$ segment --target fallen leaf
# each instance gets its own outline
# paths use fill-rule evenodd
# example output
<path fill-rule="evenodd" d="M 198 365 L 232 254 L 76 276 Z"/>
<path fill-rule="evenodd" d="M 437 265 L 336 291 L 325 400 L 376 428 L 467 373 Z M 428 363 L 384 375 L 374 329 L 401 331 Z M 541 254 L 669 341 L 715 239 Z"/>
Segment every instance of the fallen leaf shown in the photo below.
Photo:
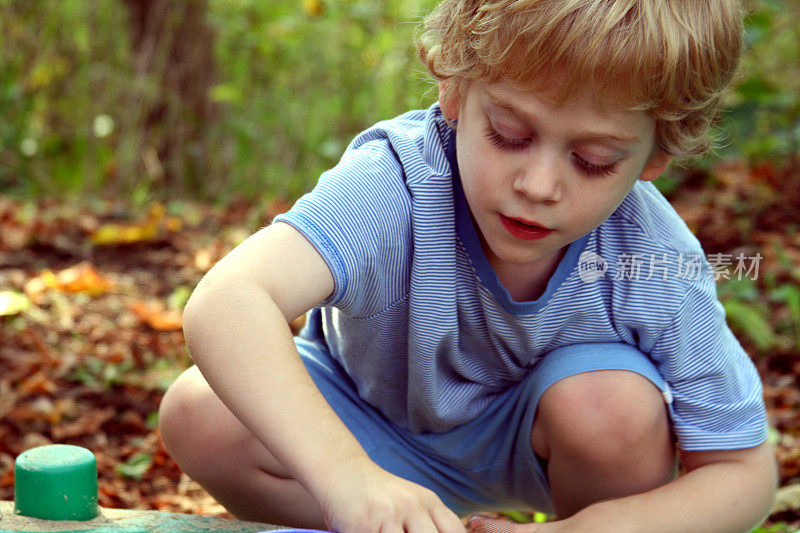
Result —
<path fill-rule="evenodd" d="M 0 486 L 13 486 L 14 480 L 14 460 L 8 453 L 0 453 Z"/>
<path fill-rule="evenodd" d="M 116 224 L 108 224 L 102 226 L 91 235 L 91 242 L 95 245 L 130 244 L 131 243 L 153 240 L 157 234 L 157 226 L 146 225 L 142 226 L 128 226 Z"/>
<path fill-rule="evenodd" d="M 41 275 L 29 279 L 24 285 L 23 291 L 34 303 L 41 303 L 42 295 L 47 291 L 47 287 Z"/>
<path fill-rule="evenodd" d="M 5 225 L 0 240 L 0 249 L 20 250 L 26 247 L 33 239 L 33 232 L 30 227 L 9 225 Z"/>
<path fill-rule="evenodd" d="M 17 291 L 0 291 L 0 316 L 7 316 L 19 314 L 29 308 L 31 304 L 30 299 L 24 294 Z"/>
<path fill-rule="evenodd" d="M 778 489 L 776 494 L 770 514 L 800 509 L 800 484 L 793 484 Z"/>
<path fill-rule="evenodd" d="M 17 401 L 19 394 L 15 387 L 12 388 L 11 384 L 5 381 L 0 381 L 0 419 L 5 418 L 8 413 L 13 409 Z"/>
<path fill-rule="evenodd" d="M 305 12 L 309 15 L 313 17 L 318 17 L 322 15 L 325 11 L 323 3 L 319 0 L 303 0 L 302 5 Z"/>
<path fill-rule="evenodd" d="M 176 309 L 167 309 L 164 304 L 158 301 L 149 302 L 137 301 L 130 306 L 131 311 L 141 320 L 155 330 L 162 331 L 180 330 L 182 327 L 182 314 L 180 310 Z"/>
<path fill-rule="evenodd" d="M 50 377 L 39 371 L 23 380 L 20 384 L 20 388 L 24 393 L 53 395 L 57 391 L 58 387 L 57 385 Z"/>
<path fill-rule="evenodd" d="M 91 263 L 85 261 L 55 273 L 49 269 L 45 270 L 37 277 L 31 279 L 25 284 L 24 291 L 34 302 L 47 289 L 68 293 L 84 292 L 94 297 L 107 293 L 113 286 L 112 282 L 98 273 Z"/>
<path fill-rule="evenodd" d="M 162 231 L 171 232 L 179 232 L 183 226 L 182 222 L 178 217 L 165 216 L 165 209 L 162 203 L 154 203 L 151 208 L 147 218 L 143 222 L 136 224 L 120 224 L 116 223 L 104 224 L 91 233 L 90 240 L 93 244 L 99 246 L 110 245 L 129 244 L 152 241 L 159 237 Z"/>
<path fill-rule="evenodd" d="M 103 424 L 114 417 L 116 411 L 112 406 L 101 409 L 96 408 L 86 412 L 76 419 L 72 421 L 55 425 L 51 427 L 51 432 L 54 439 L 60 441 L 64 439 L 81 435 L 97 433 Z"/>
<path fill-rule="evenodd" d="M 211 252 L 207 249 L 203 248 L 198 250 L 195 254 L 193 263 L 195 269 L 201 272 L 209 271 L 212 265 Z"/>

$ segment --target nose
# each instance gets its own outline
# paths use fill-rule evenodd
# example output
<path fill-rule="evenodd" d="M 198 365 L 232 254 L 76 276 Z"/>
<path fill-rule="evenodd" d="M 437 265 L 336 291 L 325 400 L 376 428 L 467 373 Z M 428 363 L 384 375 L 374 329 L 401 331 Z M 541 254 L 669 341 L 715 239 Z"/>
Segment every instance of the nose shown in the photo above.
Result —
<path fill-rule="evenodd" d="M 513 183 L 514 190 L 531 201 L 549 204 L 554 204 L 561 200 L 563 192 L 563 184 L 561 178 L 562 169 L 560 169 L 556 158 L 548 156 L 540 151 L 537 151 L 524 161 L 524 165 L 518 171 Z"/>

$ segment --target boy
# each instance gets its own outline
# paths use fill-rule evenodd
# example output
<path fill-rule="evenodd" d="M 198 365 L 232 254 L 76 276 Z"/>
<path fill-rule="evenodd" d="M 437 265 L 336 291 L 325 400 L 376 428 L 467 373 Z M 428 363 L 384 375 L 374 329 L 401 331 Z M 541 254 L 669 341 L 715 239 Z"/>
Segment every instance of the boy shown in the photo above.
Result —
<path fill-rule="evenodd" d="M 528 531 L 749 531 L 768 512 L 776 481 L 757 372 L 728 329 L 708 271 L 687 275 L 689 264 L 707 267 L 698 242 L 651 183 L 674 157 L 703 152 L 707 129 L 736 67 L 742 25 L 736 1 L 654 0 L 444 0 L 426 22 L 420 56 L 440 83 L 440 104 L 379 124 L 355 138 L 339 164 L 287 213 L 231 252 L 199 284 L 184 312 L 187 344 L 198 367 L 184 373 L 167 393 L 161 409 L 162 435 L 178 464 L 237 516 L 299 527 L 324 527 L 341 532 L 464 532 L 460 516 L 481 510 L 535 509 L 556 515 L 556 522 L 518 527 Z M 512 530 L 512 526 L 478 515 L 467 524 L 472 530 Z M 287 322 L 313 308 L 300 337 L 292 339 Z M 685 473 L 675 479 L 675 438 Z"/>

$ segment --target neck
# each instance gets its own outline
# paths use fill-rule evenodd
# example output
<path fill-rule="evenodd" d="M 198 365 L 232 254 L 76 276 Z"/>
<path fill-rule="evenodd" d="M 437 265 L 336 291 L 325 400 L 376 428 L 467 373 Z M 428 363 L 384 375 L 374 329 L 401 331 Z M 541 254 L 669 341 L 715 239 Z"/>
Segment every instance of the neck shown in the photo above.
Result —
<path fill-rule="evenodd" d="M 501 283 L 506 289 L 514 300 L 518 302 L 533 301 L 541 297 L 545 290 L 550 279 L 556 270 L 568 247 L 564 247 L 556 253 L 530 264 L 514 264 L 499 261 L 496 257 L 489 257 L 489 262 L 496 273 Z"/>

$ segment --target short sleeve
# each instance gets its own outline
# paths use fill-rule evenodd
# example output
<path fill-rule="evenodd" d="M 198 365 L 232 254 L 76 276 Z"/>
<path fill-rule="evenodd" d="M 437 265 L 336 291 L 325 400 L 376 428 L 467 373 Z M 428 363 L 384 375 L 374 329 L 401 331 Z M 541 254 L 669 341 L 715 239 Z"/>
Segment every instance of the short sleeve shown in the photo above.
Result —
<path fill-rule="evenodd" d="M 684 297 L 674 318 L 654 345 L 650 354 L 669 384 L 673 397 L 673 416 L 674 428 L 680 448 L 689 451 L 738 449 L 756 446 L 766 439 L 767 426 L 761 381 L 754 364 L 727 326 L 724 309 L 717 299 L 714 281 L 709 275 L 687 285 Z"/>
<path fill-rule="evenodd" d="M 335 285 L 334 292 L 323 304 L 337 307 L 353 316 L 367 316 L 381 311 L 405 295 L 411 250 L 411 201 L 403 169 L 387 139 L 377 139 L 348 150 L 334 168 L 322 174 L 314 189 L 299 199 L 291 209 L 273 221 L 291 224 L 308 239 L 325 260 L 333 276 Z"/>

